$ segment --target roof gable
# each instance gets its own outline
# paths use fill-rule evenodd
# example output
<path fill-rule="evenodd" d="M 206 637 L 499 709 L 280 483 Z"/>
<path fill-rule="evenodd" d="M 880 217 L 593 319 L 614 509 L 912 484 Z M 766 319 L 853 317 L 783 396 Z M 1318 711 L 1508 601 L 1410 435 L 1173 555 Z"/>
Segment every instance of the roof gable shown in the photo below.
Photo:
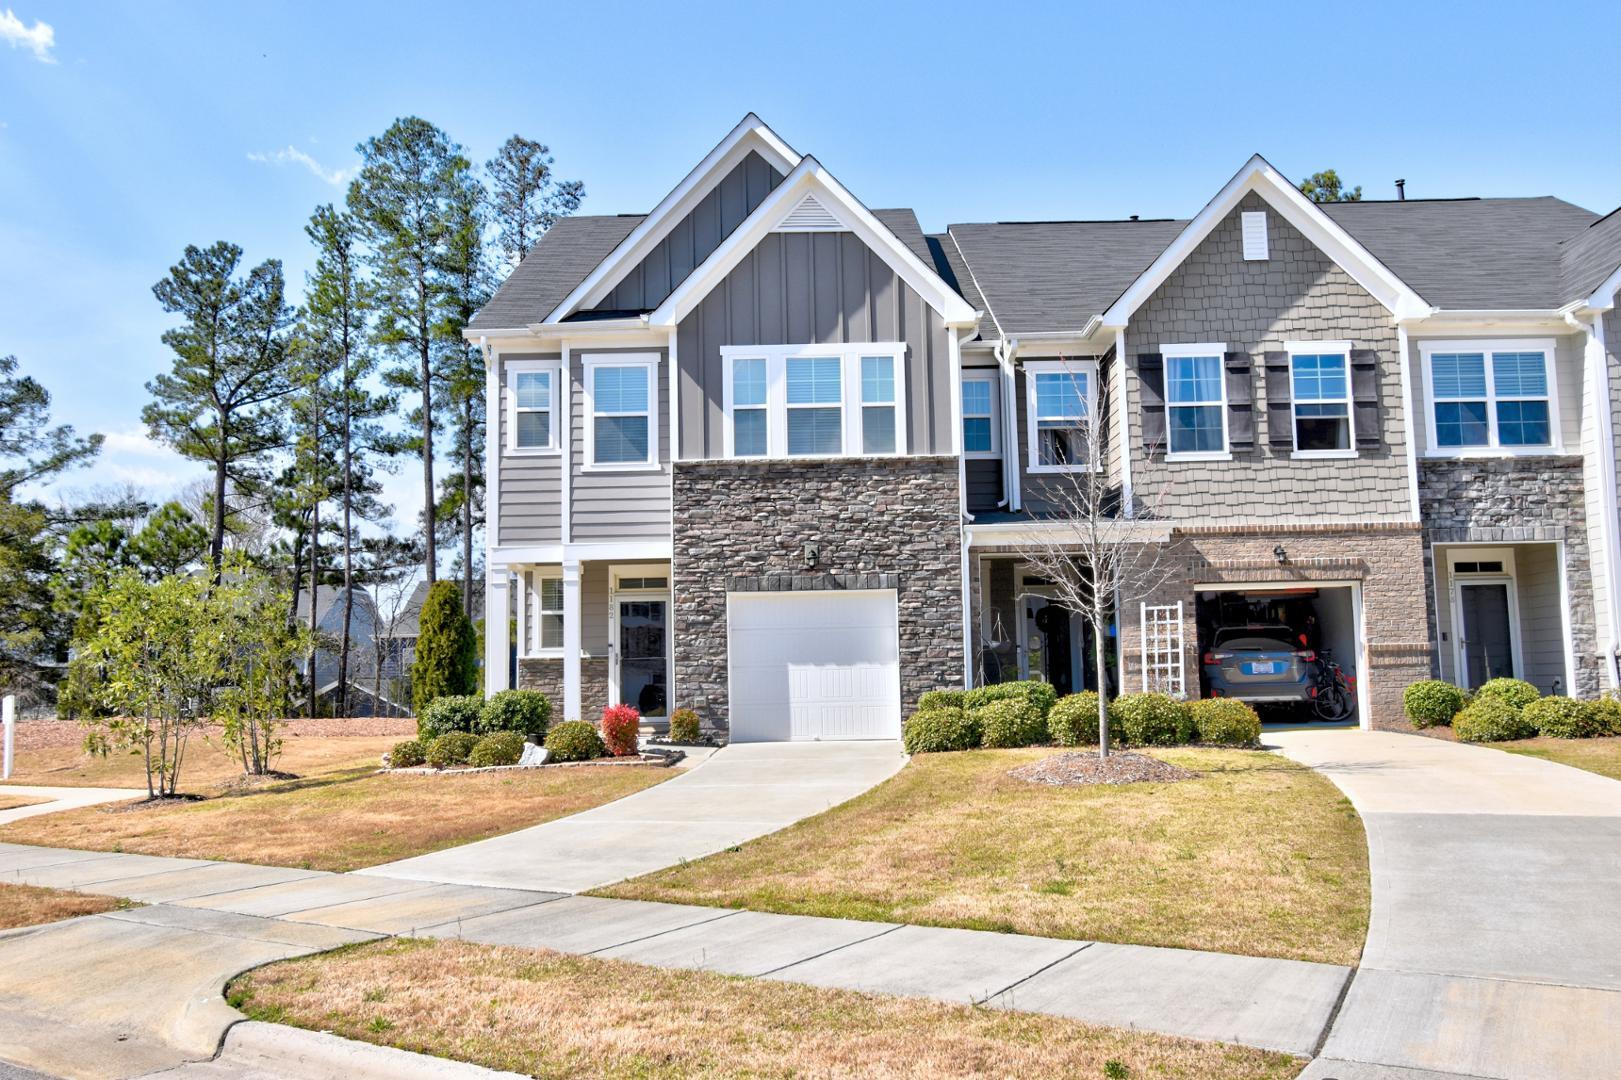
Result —
<path fill-rule="evenodd" d="M 1592 308 L 1607 310 L 1614 305 L 1617 291 L 1621 289 L 1621 208 L 1600 219 L 1595 220 L 1580 232 L 1568 238 L 1561 246 L 1562 298 L 1568 303 L 1583 303 Z"/>
<path fill-rule="evenodd" d="M 469 332 L 521 329 L 530 325 L 552 310 L 644 219 L 644 215 L 580 215 L 561 218 L 551 226 L 519 265 L 512 270 L 491 298 L 469 323 Z"/>

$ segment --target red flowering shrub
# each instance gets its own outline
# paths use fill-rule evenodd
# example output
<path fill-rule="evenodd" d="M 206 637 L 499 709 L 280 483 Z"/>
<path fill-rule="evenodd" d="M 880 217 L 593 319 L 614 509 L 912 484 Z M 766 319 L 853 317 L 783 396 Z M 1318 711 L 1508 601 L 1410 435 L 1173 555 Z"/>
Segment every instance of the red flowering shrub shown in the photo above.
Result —
<path fill-rule="evenodd" d="M 638 710 L 633 707 L 621 704 L 606 708 L 602 716 L 601 727 L 603 739 L 610 754 L 614 756 L 629 756 L 637 753 L 637 738 L 641 720 Z"/>

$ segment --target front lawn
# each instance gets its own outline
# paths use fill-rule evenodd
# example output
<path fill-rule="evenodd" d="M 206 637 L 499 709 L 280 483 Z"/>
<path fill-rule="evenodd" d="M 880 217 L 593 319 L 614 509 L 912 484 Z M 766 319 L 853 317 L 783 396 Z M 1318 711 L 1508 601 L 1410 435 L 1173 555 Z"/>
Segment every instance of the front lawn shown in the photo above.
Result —
<path fill-rule="evenodd" d="M 102 896 L 20 884 L 0 883 L 0 931 L 54 922 L 70 918 L 126 908 L 132 906 L 130 902 L 116 897 Z"/>
<path fill-rule="evenodd" d="M 458 845 L 570 815 L 622 797 L 670 778 L 675 771 L 657 767 L 585 767 L 438 775 L 378 774 L 375 759 L 363 767 L 328 770 L 300 779 L 253 787 L 221 786 L 202 801 L 143 805 L 124 803 L 36 816 L 0 828 L 0 841 L 344 871 L 375 865 Z"/>
<path fill-rule="evenodd" d="M 1026 783 L 1008 776 L 1010 769 L 1055 752 L 1037 749 L 918 755 L 899 775 L 849 803 L 734 849 L 601 890 L 603 895 L 813 915 L 951 926 L 1349 964 L 1359 959 L 1367 927 L 1370 895 L 1366 841 L 1353 807 L 1328 780 L 1275 754 L 1253 751 L 1188 748 L 1153 751 L 1154 755 L 1202 774 L 1184 782 L 1059 788 Z"/>
<path fill-rule="evenodd" d="M 9 810 L 50 801 L 48 798 L 12 795 L 0 788 L 0 811 Z"/>
<path fill-rule="evenodd" d="M 1258 1080 L 1296 1076 L 1301 1060 L 1274 1052 L 1096 1027 L 1060 1018 L 651 967 L 519 948 L 393 939 L 260 968 L 236 979 L 227 991 L 228 1001 L 251 1017 L 540 1077 L 757 1077 L 766 1076 L 995 1077 L 1051 1076 Z"/>
<path fill-rule="evenodd" d="M 1489 744 L 1493 747 L 1513 753 L 1540 758 L 1602 775 L 1621 781 L 1621 735 L 1583 739 L 1564 739 L 1541 737 L 1524 740 Z"/>

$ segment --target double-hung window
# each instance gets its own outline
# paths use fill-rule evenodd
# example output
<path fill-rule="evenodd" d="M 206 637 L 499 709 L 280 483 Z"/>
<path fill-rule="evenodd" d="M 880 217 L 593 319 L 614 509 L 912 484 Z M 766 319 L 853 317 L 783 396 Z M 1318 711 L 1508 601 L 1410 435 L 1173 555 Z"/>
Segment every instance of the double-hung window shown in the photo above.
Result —
<path fill-rule="evenodd" d="M 1556 388 L 1552 368 L 1555 344 L 1550 340 L 1496 342 L 1476 341 L 1422 342 L 1420 348 L 1431 406 L 1432 429 L 1429 452 L 1439 456 L 1457 456 L 1475 453 L 1533 454 L 1559 448 Z"/>
<path fill-rule="evenodd" d="M 1166 395 L 1167 431 L 1167 456 L 1173 458 L 1219 458 L 1228 456 L 1224 367 L 1225 345 L 1211 345 L 1162 346 Z"/>
<path fill-rule="evenodd" d="M 1348 343 L 1336 342 L 1290 344 L 1290 384 L 1295 453 L 1300 456 L 1315 455 L 1354 455 L 1351 405 L 1350 348 Z"/>
<path fill-rule="evenodd" d="M 530 655 L 532 649 L 544 653 L 555 652 L 563 648 L 563 586 L 561 576 L 554 570 L 550 572 L 543 570 L 525 574 L 526 604 L 532 604 L 527 610 L 533 614 L 532 628 L 525 633 L 529 641 L 524 653 Z"/>
<path fill-rule="evenodd" d="M 787 452 L 789 456 L 830 456 L 842 454 L 844 448 L 843 434 L 844 420 L 842 363 L 839 357 L 806 356 L 786 358 Z"/>
<path fill-rule="evenodd" d="M 725 378 L 725 456 L 730 457 L 794 457 L 875 456 L 905 453 L 904 344 L 879 344 L 780 346 L 726 346 L 721 349 Z"/>
<path fill-rule="evenodd" d="M 655 408 L 658 354 L 599 354 L 586 356 L 584 360 L 587 402 L 587 467 L 598 469 L 629 469 L 658 467 L 658 435 L 657 412 Z"/>
<path fill-rule="evenodd" d="M 1089 447 L 1092 421 L 1095 411 L 1098 370 L 1096 361 L 1091 359 L 1025 361 L 1027 426 L 1029 433 L 1028 470 L 1032 472 L 1056 472 L 1086 470 L 1093 466 Z"/>
<path fill-rule="evenodd" d="M 507 434 L 506 447 L 508 452 L 521 454 L 554 452 L 558 447 L 558 413 L 560 372 L 559 365 L 551 362 L 514 360 L 507 362 L 508 390 Z"/>
<path fill-rule="evenodd" d="M 968 457 L 995 457 L 999 451 L 999 420 L 996 407 L 999 372 L 965 373 L 962 380 L 963 450 Z"/>

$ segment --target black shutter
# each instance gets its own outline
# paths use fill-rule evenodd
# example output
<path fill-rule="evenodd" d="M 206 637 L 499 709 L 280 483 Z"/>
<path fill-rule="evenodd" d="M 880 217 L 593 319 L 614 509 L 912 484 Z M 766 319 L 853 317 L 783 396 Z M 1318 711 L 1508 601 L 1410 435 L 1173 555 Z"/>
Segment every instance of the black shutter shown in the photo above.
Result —
<path fill-rule="evenodd" d="M 1292 450 L 1294 445 L 1290 361 L 1288 353 L 1283 351 L 1268 351 L 1264 353 L 1265 371 L 1265 389 L 1269 431 L 1268 443 L 1275 448 Z"/>
<path fill-rule="evenodd" d="M 1255 450 L 1252 365 L 1248 354 L 1243 352 L 1227 352 L 1224 357 L 1224 373 L 1227 404 L 1229 450 L 1245 454 Z"/>
<path fill-rule="evenodd" d="M 1165 451 L 1166 431 L 1166 414 L 1164 396 L 1164 368 L 1163 355 L 1156 353 L 1139 353 L 1137 357 L 1137 370 L 1141 401 L 1140 416 L 1142 443 L 1145 452 L 1152 454 L 1161 454 Z"/>
<path fill-rule="evenodd" d="M 1354 445 L 1359 449 L 1376 448 L 1383 444 L 1379 397 L 1378 354 L 1375 350 L 1353 349 L 1350 355 Z"/>

